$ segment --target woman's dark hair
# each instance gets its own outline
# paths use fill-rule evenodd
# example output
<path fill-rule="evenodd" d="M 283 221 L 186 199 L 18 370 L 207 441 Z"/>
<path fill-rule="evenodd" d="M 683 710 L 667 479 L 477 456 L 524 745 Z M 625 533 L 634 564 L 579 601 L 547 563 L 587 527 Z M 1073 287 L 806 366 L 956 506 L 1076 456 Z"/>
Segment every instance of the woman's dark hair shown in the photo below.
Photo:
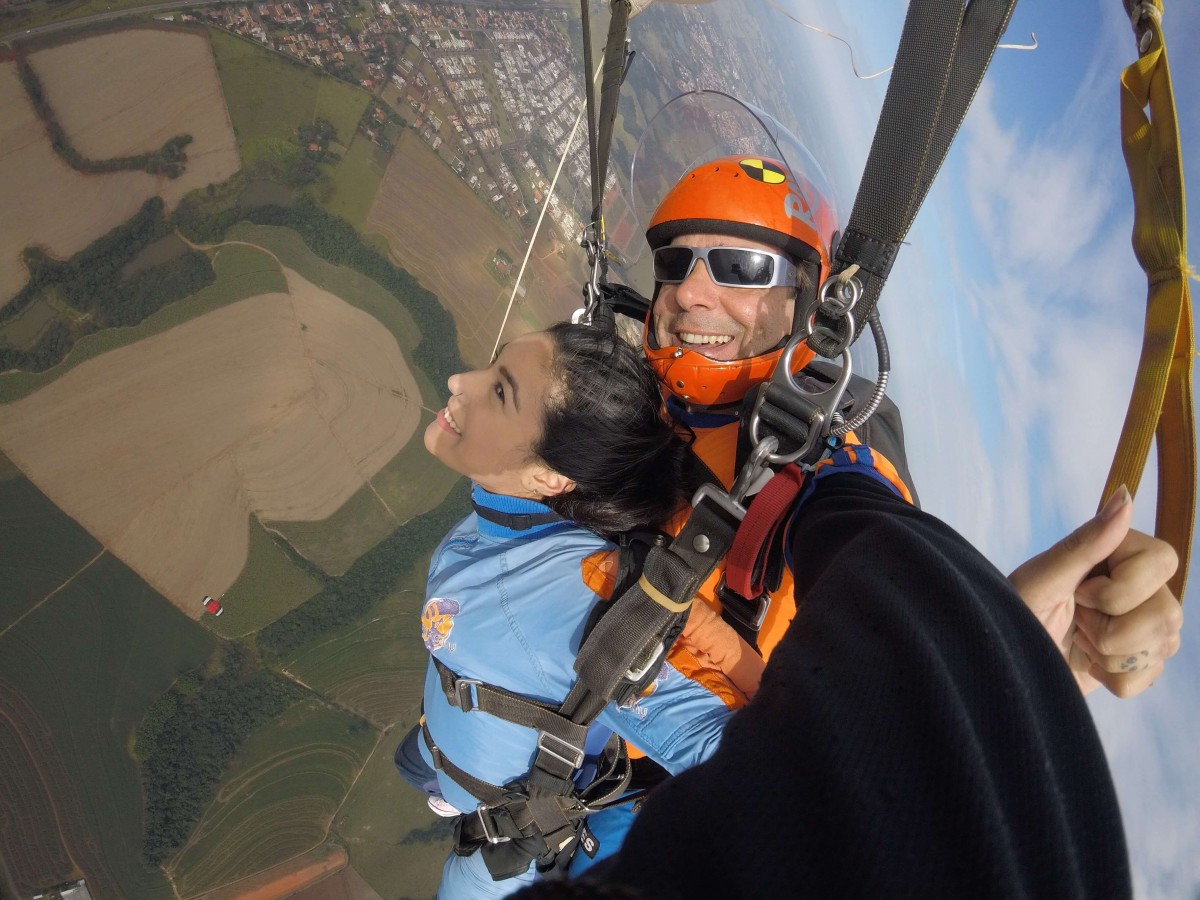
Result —
<path fill-rule="evenodd" d="M 543 499 L 558 514 L 607 537 L 639 527 L 658 526 L 678 510 L 698 486 L 690 449 L 677 428 L 663 416 L 659 382 L 640 351 L 604 328 L 562 323 L 547 330 L 555 348 L 550 368 L 551 388 L 545 404 L 542 437 L 531 450 L 550 468 L 575 481 L 574 491 Z"/>

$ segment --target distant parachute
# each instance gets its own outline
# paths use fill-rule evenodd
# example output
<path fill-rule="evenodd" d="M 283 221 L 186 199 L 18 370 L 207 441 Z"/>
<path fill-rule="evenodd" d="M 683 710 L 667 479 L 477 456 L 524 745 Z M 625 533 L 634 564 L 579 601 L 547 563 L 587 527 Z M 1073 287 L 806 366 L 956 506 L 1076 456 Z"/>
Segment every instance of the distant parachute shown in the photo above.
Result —
<path fill-rule="evenodd" d="M 206 611 L 216 616 L 222 615 L 223 608 L 220 602 L 212 596 L 205 596 L 203 600 L 203 606 Z"/>

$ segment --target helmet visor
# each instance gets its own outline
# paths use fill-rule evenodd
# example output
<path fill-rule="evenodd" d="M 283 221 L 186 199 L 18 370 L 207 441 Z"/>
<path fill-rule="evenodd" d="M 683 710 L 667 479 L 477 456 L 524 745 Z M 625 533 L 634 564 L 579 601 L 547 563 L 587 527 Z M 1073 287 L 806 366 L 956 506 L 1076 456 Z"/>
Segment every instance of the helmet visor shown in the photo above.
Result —
<path fill-rule="evenodd" d="M 742 288 L 766 288 L 780 285 L 795 286 L 797 273 L 795 267 L 787 257 L 767 251 L 740 247 L 711 247 L 701 248 L 682 245 L 670 245 L 656 249 L 653 258 L 655 280 L 667 284 L 682 283 L 691 273 L 698 261 L 703 260 L 711 280 L 718 285 Z"/>

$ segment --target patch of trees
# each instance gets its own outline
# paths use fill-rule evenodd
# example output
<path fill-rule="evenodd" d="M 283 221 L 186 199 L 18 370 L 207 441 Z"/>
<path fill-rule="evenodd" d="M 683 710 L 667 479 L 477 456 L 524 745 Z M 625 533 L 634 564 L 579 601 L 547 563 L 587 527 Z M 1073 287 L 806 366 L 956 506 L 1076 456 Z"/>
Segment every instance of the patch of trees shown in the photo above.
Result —
<path fill-rule="evenodd" d="M 469 484 L 461 479 L 445 501 L 433 510 L 410 520 L 362 556 L 342 576 L 326 577 L 324 588 L 316 595 L 259 632 L 257 639 L 259 647 L 271 653 L 284 656 L 317 636 L 353 622 L 394 589 L 399 581 L 420 559 L 433 550 L 453 524 L 469 511 Z"/>
<path fill-rule="evenodd" d="M 29 281 L 0 312 L 0 324 L 15 317 L 45 292 L 50 292 L 82 315 L 73 330 L 61 320 L 50 327 L 31 351 L 0 348 L 0 371 L 16 368 L 28 371 L 43 371 L 59 363 L 69 352 L 76 338 L 103 328 L 134 325 L 168 304 L 192 294 L 216 280 L 210 260 L 204 253 L 189 251 L 123 280 L 121 273 L 125 266 L 150 244 L 172 231 L 164 215 L 164 204 L 160 197 L 151 197 L 134 216 L 65 261 L 53 259 L 38 247 L 27 247 L 22 256 L 29 273 Z"/>
<path fill-rule="evenodd" d="M 45 330 L 34 347 L 27 350 L 12 347 L 0 346 L 0 373 L 15 369 L 33 372 L 39 372 L 51 368 L 65 357 L 73 345 L 73 340 L 69 327 L 63 321 L 55 321 Z"/>
<path fill-rule="evenodd" d="M 323 150 L 332 142 L 336 142 L 338 138 L 335 126 L 326 119 L 319 117 L 312 123 L 299 125 L 296 132 L 298 140 L 304 145 L 315 144 Z"/>
<path fill-rule="evenodd" d="M 143 855 L 152 865 L 160 865 L 183 845 L 216 792 L 224 770 L 250 734 L 307 695 L 301 687 L 252 663 L 244 646 L 225 645 L 222 670 L 216 675 L 187 674 L 149 709 L 137 731 L 135 749 L 140 765 L 145 804 Z"/>
<path fill-rule="evenodd" d="M 130 170 L 176 178 L 183 174 L 187 160 L 185 148 L 194 140 L 191 135 L 181 134 L 168 139 L 158 150 L 148 153 L 102 160 L 95 160 L 81 154 L 69 140 L 46 96 L 42 83 L 25 56 L 19 56 L 17 60 L 20 79 L 32 105 L 47 131 L 53 149 L 73 169 L 86 173 L 104 173 Z"/>
<path fill-rule="evenodd" d="M 200 200 L 186 198 L 176 210 L 175 221 L 180 231 L 192 241 L 210 243 L 220 241 L 228 227 L 243 219 L 258 224 L 286 227 L 297 232 L 316 255 L 331 263 L 352 268 L 383 286 L 405 305 L 420 329 L 422 338 L 412 355 L 414 361 L 436 385 L 443 384 L 449 376 L 466 368 L 457 349 L 456 328 L 452 317 L 439 302 L 436 295 L 422 287 L 408 272 L 395 266 L 379 252 L 365 244 L 351 224 L 327 212 L 310 198 L 304 198 L 289 207 L 271 205 L 247 208 L 236 206 L 217 212 L 206 211 Z"/>

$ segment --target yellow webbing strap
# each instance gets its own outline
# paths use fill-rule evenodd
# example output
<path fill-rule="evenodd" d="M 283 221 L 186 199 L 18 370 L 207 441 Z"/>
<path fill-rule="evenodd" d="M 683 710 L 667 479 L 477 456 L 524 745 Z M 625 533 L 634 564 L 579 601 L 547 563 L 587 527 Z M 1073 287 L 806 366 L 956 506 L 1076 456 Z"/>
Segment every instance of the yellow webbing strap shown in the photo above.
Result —
<path fill-rule="evenodd" d="M 1186 254 L 1186 222 L 1182 168 L 1176 114 L 1161 23 L 1162 0 L 1125 1 L 1139 39 L 1140 59 L 1125 69 L 1121 77 L 1121 124 L 1123 148 L 1132 186 L 1135 210 L 1132 245 L 1148 280 L 1147 308 L 1144 340 L 1130 404 L 1103 497 L 1107 498 L 1122 482 L 1135 493 L 1147 458 L 1151 437 L 1157 434 L 1158 476 L 1157 536 L 1171 544 L 1180 555 L 1180 567 L 1169 586 L 1182 603 L 1191 548 L 1196 499 L 1196 443 L 1192 393 L 1193 331 Z"/>

